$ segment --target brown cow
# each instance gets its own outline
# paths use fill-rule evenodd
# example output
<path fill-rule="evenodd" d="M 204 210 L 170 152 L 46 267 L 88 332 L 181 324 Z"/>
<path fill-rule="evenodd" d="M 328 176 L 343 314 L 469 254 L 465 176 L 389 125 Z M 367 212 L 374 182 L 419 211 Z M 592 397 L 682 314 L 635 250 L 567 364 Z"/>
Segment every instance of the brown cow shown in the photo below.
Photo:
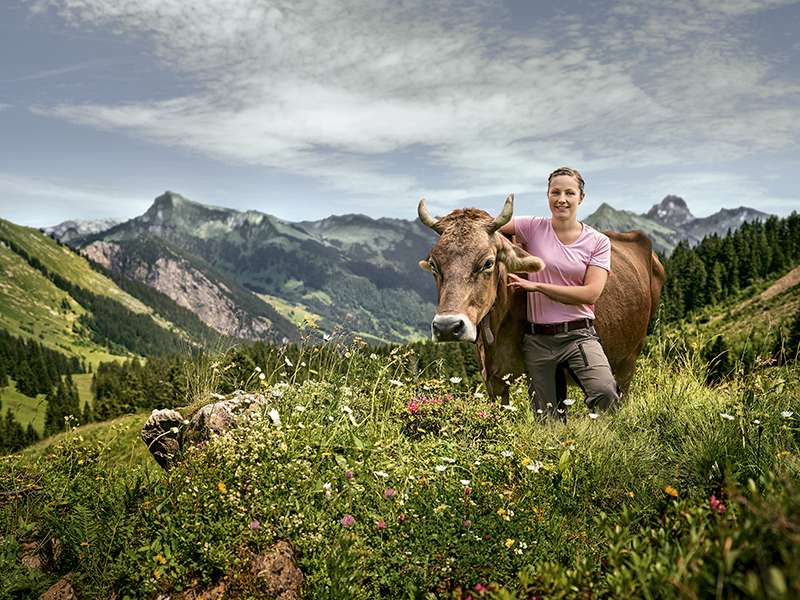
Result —
<path fill-rule="evenodd" d="M 428 212 L 423 198 L 418 205 L 419 219 L 441 235 L 420 267 L 434 274 L 439 294 L 437 313 L 432 322 L 432 338 L 437 341 L 466 341 L 475 342 L 488 393 L 506 403 L 508 398 L 508 375 L 515 377 L 525 373 L 522 351 L 522 336 L 528 329 L 525 292 L 506 288 L 507 272 L 533 272 L 543 268 L 542 261 L 514 245 L 496 231 L 511 219 L 513 212 L 513 195 L 508 197 L 500 214 L 495 218 L 479 208 L 458 209 L 439 219 L 433 218 Z M 603 293 L 595 304 L 596 328 L 622 394 L 627 392 L 634 372 L 635 364 L 644 344 L 648 325 L 658 306 L 661 287 L 665 277 L 664 269 L 651 247 L 651 241 L 640 231 L 622 233 L 605 232 L 612 244 L 612 269 Z"/>

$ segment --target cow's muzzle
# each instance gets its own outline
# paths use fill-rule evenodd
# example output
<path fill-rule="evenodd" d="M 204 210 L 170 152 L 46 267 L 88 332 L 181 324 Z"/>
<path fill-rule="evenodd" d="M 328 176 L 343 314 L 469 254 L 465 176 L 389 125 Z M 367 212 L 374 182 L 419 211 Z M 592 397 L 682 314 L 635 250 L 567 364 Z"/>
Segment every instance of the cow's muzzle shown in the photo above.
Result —
<path fill-rule="evenodd" d="M 475 342 L 477 335 L 477 331 L 475 326 L 467 316 L 461 313 L 457 314 L 436 315 L 431 324 L 432 339 L 439 342 L 448 341 L 462 341 Z"/>

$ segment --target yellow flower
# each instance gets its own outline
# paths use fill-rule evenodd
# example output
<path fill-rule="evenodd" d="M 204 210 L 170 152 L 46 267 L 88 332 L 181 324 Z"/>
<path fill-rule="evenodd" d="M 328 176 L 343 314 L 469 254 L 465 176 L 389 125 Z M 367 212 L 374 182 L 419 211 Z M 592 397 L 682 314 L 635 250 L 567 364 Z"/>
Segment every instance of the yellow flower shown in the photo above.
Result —
<path fill-rule="evenodd" d="M 506 548 L 511 548 L 514 544 L 515 542 L 516 541 L 510 538 L 507 538 L 504 544 Z"/>
<path fill-rule="evenodd" d="M 521 463 L 522 465 L 527 467 L 527 465 L 531 463 L 531 460 L 527 457 L 526 457 L 522 459 Z"/>
<path fill-rule="evenodd" d="M 677 489 L 670 485 L 669 485 L 664 488 L 664 492 L 668 495 L 674 498 L 677 498 L 679 493 Z"/>
<path fill-rule="evenodd" d="M 226 493 L 227 491 L 226 485 L 222 482 L 217 483 L 217 487 L 220 493 Z"/>
<path fill-rule="evenodd" d="M 497 514 L 502 517 L 506 515 L 506 511 L 505 508 L 501 507 L 497 509 Z"/>
<path fill-rule="evenodd" d="M 635 497 L 635 493 L 633 491 L 629 491 L 628 494 L 628 495 L 630 498 L 634 498 Z"/>
<path fill-rule="evenodd" d="M 167 561 L 165 557 L 160 553 L 154 557 L 154 558 L 157 563 L 162 564 L 166 564 Z"/>

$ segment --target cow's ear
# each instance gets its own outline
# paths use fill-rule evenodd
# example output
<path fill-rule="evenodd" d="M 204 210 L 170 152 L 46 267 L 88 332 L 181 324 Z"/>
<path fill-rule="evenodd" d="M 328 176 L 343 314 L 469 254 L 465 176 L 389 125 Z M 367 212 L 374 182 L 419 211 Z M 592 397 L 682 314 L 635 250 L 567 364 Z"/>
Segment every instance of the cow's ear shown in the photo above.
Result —
<path fill-rule="evenodd" d="M 424 270 L 429 272 L 433 272 L 433 270 L 428 260 L 424 259 L 419 261 L 419 266 Z"/>
<path fill-rule="evenodd" d="M 495 236 L 498 245 L 497 258 L 506 265 L 509 272 L 536 272 L 544 269 L 545 263 L 541 259 L 530 254 L 518 246 L 514 245 L 503 236 Z"/>

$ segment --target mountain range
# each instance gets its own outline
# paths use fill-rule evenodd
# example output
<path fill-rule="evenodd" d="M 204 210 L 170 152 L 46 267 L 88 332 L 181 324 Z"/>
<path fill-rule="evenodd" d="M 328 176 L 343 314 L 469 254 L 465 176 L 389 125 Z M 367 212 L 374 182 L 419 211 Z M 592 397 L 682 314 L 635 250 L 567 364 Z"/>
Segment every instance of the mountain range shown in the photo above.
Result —
<path fill-rule="evenodd" d="M 418 221 L 350 215 L 333 216 L 317 221 L 288 222 L 258 211 L 241 211 L 197 203 L 168 190 L 142 215 L 121 223 L 70 221 L 44 230 L 50 235 L 76 249 L 118 281 L 133 281 L 157 291 L 191 312 L 206 326 L 228 337 L 276 342 L 329 335 L 339 330 L 375 342 L 398 342 L 427 336 L 430 319 L 435 310 L 436 290 L 432 279 L 420 271 L 417 264 L 434 242 L 437 235 Z M 618 210 L 605 203 L 583 221 L 601 230 L 641 230 L 651 237 L 656 250 L 667 256 L 682 239 L 694 244 L 710 233 L 722 235 L 745 222 L 770 216 L 752 208 L 724 209 L 706 218 L 694 218 L 682 197 L 668 196 L 644 214 Z"/>

